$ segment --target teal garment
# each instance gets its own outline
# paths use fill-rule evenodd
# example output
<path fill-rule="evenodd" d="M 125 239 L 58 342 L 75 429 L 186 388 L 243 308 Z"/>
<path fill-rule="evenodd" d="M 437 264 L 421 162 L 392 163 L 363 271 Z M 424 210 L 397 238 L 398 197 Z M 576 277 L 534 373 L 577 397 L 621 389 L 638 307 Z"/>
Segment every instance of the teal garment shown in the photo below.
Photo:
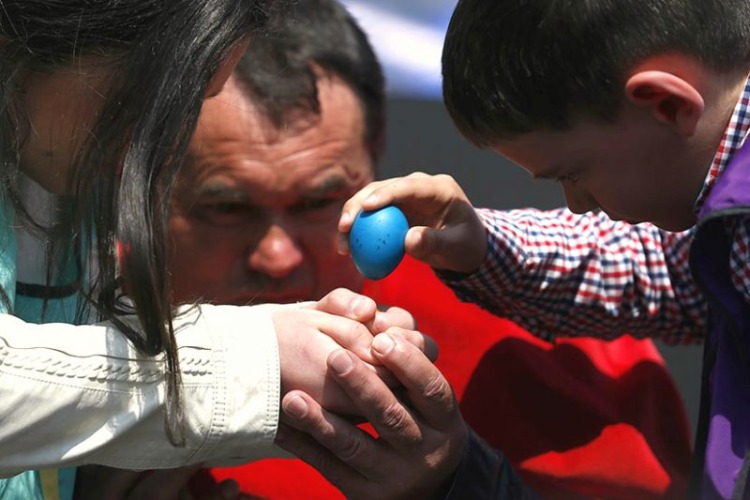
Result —
<path fill-rule="evenodd" d="M 16 275 L 17 249 L 15 233 L 12 227 L 13 218 L 11 209 L 0 198 L 0 285 L 10 303 L 8 304 L 4 301 L 0 301 L 0 313 L 9 313 L 14 306 Z"/>
<path fill-rule="evenodd" d="M 72 500 L 75 483 L 75 479 L 76 469 L 74 468 L 57 469 L 57 491 L 52 496 L 52 498 L 45 498 L 39 471 L 28 471 L 13 477 L 0 480 L 0 499 L 5 500 Z"/>
<path fill-rule="evenodd" d="M 16 295 L 17 242 L 13 224 L 13 209 L 0 201 L 0 271 L 0 284 L 7 300 L 0 301 L 0 313 L 13 313 L 27 322 L 41 322 L 42 301 Z M 59 498 L 44 498 L 40 475 L 38 471 L 28 471 L 6 479 L 0 479 L 0 500 L 72 500 L 75 483 L 75 468 L 58 469 L 57 483 Z M 48 304 L 44 316 L 44 322 L 63 322 L 70 323 L 75 316 L 76 297 L 67 297 L 61 300 L 53 300 Z M 68 256 L 64 259 L 67 264 L 75 263 L 73 259 Z M 68 272 L 64 272 L 60 275 L 66 278 L 72 275 Z"/>
<path fill-rule="evenodd" d="M 40 482 L 38 472 L 34 471 L 28 471 L 6 479 L 0 480 L 0 499 L 5 500 L 44 500 Z"/>

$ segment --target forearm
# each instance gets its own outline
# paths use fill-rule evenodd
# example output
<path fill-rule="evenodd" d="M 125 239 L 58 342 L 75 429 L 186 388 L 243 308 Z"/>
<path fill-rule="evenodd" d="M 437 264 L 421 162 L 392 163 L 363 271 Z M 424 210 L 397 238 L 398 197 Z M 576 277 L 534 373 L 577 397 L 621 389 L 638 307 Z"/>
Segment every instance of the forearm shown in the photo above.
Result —
<path fill-rule="evenodd" d="M 481 210 L 480 214 L 488 231 L 488 256 L 482 267 L 472 275 L 440 274 L 463 300 L 474 302 L 496 314 L 510 318 L 541 337 L 580 335 L 612 337 L 627 333 L 636 335 L 687 338 L 700 336 L 705 329 L 705 302 L 691 278 L 687 262 L 687 253 L 692 233 L 668 233 L 648 224 L 634 225 L 612 221 L 602 214 L 574 215 L 567 211 L 516 210 L 508 212 Z"/>
<path fill-rule="evenodd" d="M 268 307 L 242 308 L 227 306 L 203 306 L 179 317 L 175 323 L 183 383 L 182 392 L 185 421 L 185 447 L 176 448 L 168 440 L 164 426 L 165 398 L 165 373 L 162 359 L 140 356 L 128 343 L 122 334 L 106 324 L 86 326 L 28 324 L 8 315 L 0 315 L 0 423 L 0 475 L 11 475 L 22 470 L 89 463 L 136 469 L 177 467 L 189 464 L 237 459 L 247 460 L 275 453 L 272 444 L 278 420 L 279 396 L 279 366 L 275 334 Z"/>

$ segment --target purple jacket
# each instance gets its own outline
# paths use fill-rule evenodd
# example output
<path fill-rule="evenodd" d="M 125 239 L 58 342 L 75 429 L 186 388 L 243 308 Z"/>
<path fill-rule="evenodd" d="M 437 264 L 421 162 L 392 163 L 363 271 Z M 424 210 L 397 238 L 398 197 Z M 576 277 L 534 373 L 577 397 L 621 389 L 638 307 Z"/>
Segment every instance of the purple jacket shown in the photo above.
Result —
<path fill-rule="evenodd" d="M 750 498 L 750 361 L 750 305 L 732 284 L 729 266 L 732 232 L 726 229 L 733 224 L 750 224 L 750 144 L 746 144 L 732 158 L 710 193 L 698 215 L 697 231 L 691 248 L 690 263 L 695 279 L 705 293 L 709 306 L 709 331 L 705 341 L 700 413 L 696 443 L 693 480 L 690 494 L 704 498 Z"/>

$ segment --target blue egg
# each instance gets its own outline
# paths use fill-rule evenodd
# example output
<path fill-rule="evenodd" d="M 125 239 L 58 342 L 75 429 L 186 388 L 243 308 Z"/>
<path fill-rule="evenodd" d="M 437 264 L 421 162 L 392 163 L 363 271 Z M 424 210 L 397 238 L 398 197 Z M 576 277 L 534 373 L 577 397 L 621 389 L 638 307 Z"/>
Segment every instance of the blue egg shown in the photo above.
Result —
<path fill-rule="evenodd" d="M 409 228 L 407 220 L 402 211 L 394 206 L 388 206 L 381 209 L 370 211 L 360 211 L 352 225 L 349 238 L 351 256 L 357 269 L 365 277 L 372 280 L 384 278 L 396 268 L 404 256 L 404 242 L 406 234 Z"/>

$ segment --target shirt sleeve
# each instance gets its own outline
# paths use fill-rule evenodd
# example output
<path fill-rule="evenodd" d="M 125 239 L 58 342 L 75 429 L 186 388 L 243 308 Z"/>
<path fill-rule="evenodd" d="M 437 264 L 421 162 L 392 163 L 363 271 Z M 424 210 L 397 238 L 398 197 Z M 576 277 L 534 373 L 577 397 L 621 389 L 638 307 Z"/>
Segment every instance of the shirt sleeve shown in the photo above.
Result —
<path fill-rule="evenodd" d="M 199 463 L 231 463 L 280 454 L 273 445 L 279 414 L 280 373 L 277 343 L 271 315 L 276 305 L 248 307 L 202 305 L 182 310 L 175 322 L 177 342 L 183 383 L 182 392 L 185 417 L 185 447 L 174 447 L 167 438 L 165 428 L 165 365 L 161 357 L 148 357 L 138 354 L 121 333 L 108 323 L 85 326 L 61 324 L 30 325 L 9 314 L 0 314 L 0 450 L 0 476 L 9 476 L 25 470 L 93 463 L 132 469 L 170 468 Z"/>
<path fill-rule="evenodd" d="M 611 338 L 628 333 L 638 337 L 657 337 L 668 343 L 700 342 L 706 328 L 706 302 L 689 273 L 688 254 L 693 230 L 675 233 L 667 232 L 647 223 L 634 225 L 624 222 L 613 221 L 603 213 L 574 214 L 566 209 L 543 211 L 531 209 L 503 211 L 481 209 L 477 211 L 486 228 L 488 239 L 488 255 L 480 269 L 470 275 L 442 272 L 438 275 L 465 301 L 474 302 L 494 313 L 513 320 L 536 335 L 549 340 L 557 336 L 591 336 Z"/>
<path fill-rule="evenodd" d="M 468 429 L 466 450 L 460 464 L 451 480 L 446 492 L 434 496 L 448 500 L 471 498 L 496 499 L 536 500 L 541 498 L 523 483 L 504 456 L 498 451 L 492 448 L 473 431 Z"/>

